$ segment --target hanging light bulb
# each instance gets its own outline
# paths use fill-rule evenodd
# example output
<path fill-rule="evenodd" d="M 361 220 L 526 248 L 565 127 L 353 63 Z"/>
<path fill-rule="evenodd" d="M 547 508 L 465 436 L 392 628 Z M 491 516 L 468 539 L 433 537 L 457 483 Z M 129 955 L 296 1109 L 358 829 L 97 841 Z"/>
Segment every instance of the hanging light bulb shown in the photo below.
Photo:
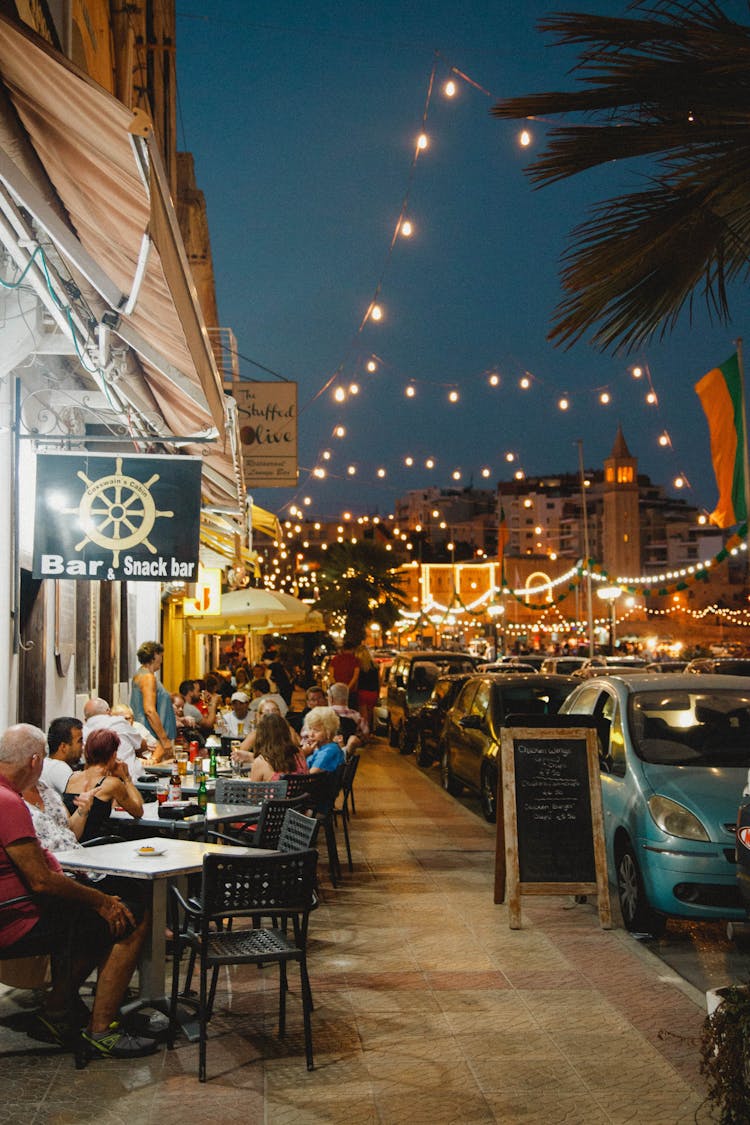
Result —
<path fill-rule="evenodd" d="M 674 487 L 679 490 L 685 486 L 685 479 L 681 476 L 677 476 L 674 481 Z"/>
<path fill-rule="evenodd" d="M 428 147 L 429 141 L 428 137 L 425 133 L 421 133 L 418 137 L 416 142 L 418 150 L 424 150 Z"/>
<path fill-rule="evenodd" d="M 324 479 L 326 475 L 325 469 L 321 467 L 316 467 L 314 470 L 314 476 L 319 479 Z"/>
<path fill-rule="evenodd" d="M 453 480 L 458 481 L 460 480 L 462 475 L 460 470 L 454 470 L 452 474 L 452 476 Z"/>
<path fill-rule="evenodd" d="M 515 462 L 515 454 L 509 451 L 505 454 L 505 458 L 506 462 L 511 463 Z"/>
<path fill-rule="evenodd" d="M 381 306 L 377 303 L 373 303 L 370 310 L 369 317 L 372 321 L 378 322 L 382 320 L 383 316 L 383 310 Z"/>
<path fill-rule="evenodd" d="M 668 433 L 665 431 L 659 435 L 658 441 L 660 446 L 665 447 L 670 446 L 670 441 Z"/>
<path fill-rule="evenodd" d="M 349 387 L 349 394 L 355 396 L 358 394 L 360 389 L 358 383 L 352 383 Z"/>
<path fill-rule="evenodd" d="M 346 396 L 346 392 L 343 387 L 339 386 L 335 388 L 333 397 L 336 401 L 340 403 L 345 401 Z"/>
<path fill-rule="evenodd" d="M 322 458 L 327 461 L 331 459 L 332 454 L 330 450 L 324 450 L 322 454 Z"/>
<path fill-rule="evenodd" d="M 640 379 L 643 374 L 643 369 L 637 365 L 632 367 L 631 371 L 632 375 L 635 379 Z"/>
<path fill-rule="evenodd" d="M 519 138 L 519 142 L 522 147 L 528 147 L 531 142 L 531 133 L 525 129 L 520 132 Z"/>
<path fill-rule="evenodd" d="M 443 91 L 446 97 L 450 98 L 454 97 L 457 91 L 456 83 L 452 80 L 448 80 L 443 87 Z"/>
<path fill-rule="evenodd" d="M 646 397 L 646 401 L 649 405 L 653 405 L 657 404 L 658 399 L 656 393 L 652 390 L 647 393 Z"/>
<path fill-rule="evenodd" d="M 491 470 L 489 468 L 485 467 L 481 470 L 481 475 L 485 478 L 489 478 L 491 474 Z"/>
<path fill-rule="evenodd" d="M 521 389 L 529 389 L 531 382 L 530 378 L 525 375 L 519 380 L 519 385 Z"/>
<path fill-rule="evenodd" d="M 413 385 L 409 385 L 405 388 L 405 392 L 406 397 L 413 398 L 416 394 L 416 390 Z"/>
<path fill-rule="evenodd" d="M 409 238 L 413 233 L 413 225 L 411 221 L 404 219 L 399 226 L 399 233 L 402 237 Z"/>
<path fill-rule="evenodd" d="M 408 467 L 412 467 L 414 463 L 414 460 L 412 456 L 406 456 L 404 459 L 404 464 Z"/>
<path fill-rule="evenodd" d="M 386 475 L 386 470 L 383 468 L 379 468 L 377 471 L 377 476 L 380 478 L 384 478 Z"/>
<path fill-rule="evenodd" d="M 608 405 L 611 401 L 611 397 L 608 391 L 604 391 L 600 394 L 599 399 L 600 403 L 604 405 Z"/>
<path fill-rule="evenodd" d="M 306 495 L 303 499 L 303 504 L 307 506 L 311 505 L 312 501 L 311 497 L 307 496 Z"/>
<path fill-rule="evenodd" d="M 523 470 L 520 469 L 515 472 L 514 477 L 515 479 L 520 481 L 524 479 L 525 475 Z"/>
<path fill-rule="evenodd" d="M 494 387 L 498 386 L 500 382 L 500 378 L 498 374 L 493 372 L 489 377 L 489 385 Z"/>
<path fill-rule="evenodd" d="M 428 458 L 425 462 L 425 467 L 428 469 L 433 469 L 435 465 L 435 463 L 433 459 L 432 458 Z"/>
<path fill-rule="evenodd" d="M 338 438 L 343 438 L 346 433 L 345 426 L 340 425 L 334 428 L 334 435 Z"/>
<path fill-rule="evenodd" d="M 357 470 L 355 465 L 349 465 L 347 468 L 347 474 L 351 476 L 356 475 Z"/>
<path fill-rule="evenodd" d="M 561 411 L 567 411 L 569 408 L 569 401 L 567 397 L 563 395 L 558 402 L 558 406 Z"/>
<path fill-rule="evenodd" d="M 454 390 L 449 393 L 448 398 L 451 403 L 455 403 L 459 401 L 459 395 L 457 391 Z"/>
<path fill-rule="evenodd" d="M 366 368 L 369 373 L 374 373 L 377 369 L 377 364 L 372 358 L 366 363 Z"/>

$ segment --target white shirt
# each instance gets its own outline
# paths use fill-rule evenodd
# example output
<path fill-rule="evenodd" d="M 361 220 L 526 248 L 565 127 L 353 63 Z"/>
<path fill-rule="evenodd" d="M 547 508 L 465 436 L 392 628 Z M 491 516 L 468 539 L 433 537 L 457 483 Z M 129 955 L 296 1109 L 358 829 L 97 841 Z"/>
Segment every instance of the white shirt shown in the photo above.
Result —
<path fill-rule="evenodd" d="M 226 736 L 234 739 L 243 738 L 253 729 L 255 720 L 254 714 L 249 710 L 244 719 L 240 720 L 235 713 L 232 711 L 227 713 L 222 717 Z"/>
<path fill-rule="evenodd" d="M 110 729 L 120 737 L 120 743 L 117 753 L 118 759 L 126 763 L 132 780 L 137 780 L 146 770 L 136 751 L 141 749 L 142 737 L 127 720 L 123 715 L 97 714 L 86 720 L 83 726 L 83 736 L 84 746 L 90 733 L 98 729 Z"/>
<path fill-rule="evenodd" d="M 73 771 L 67 763 L 58 759 L 46 757 L 43 764 L 41 776 L 42 781 L 51 788 L 62 794 L 65 790 L 69 779 Z"/>
<path fill-rule="evenodd" d="M 262 701 L 271 699 L 278 704 L 282 716 L 286 716 L 288 709 L 288 705 L 281 695 L 275 692 L 271 692 L 260 696 L 252 701 L 250 705 L 250 711 L 254 713 Z"/>

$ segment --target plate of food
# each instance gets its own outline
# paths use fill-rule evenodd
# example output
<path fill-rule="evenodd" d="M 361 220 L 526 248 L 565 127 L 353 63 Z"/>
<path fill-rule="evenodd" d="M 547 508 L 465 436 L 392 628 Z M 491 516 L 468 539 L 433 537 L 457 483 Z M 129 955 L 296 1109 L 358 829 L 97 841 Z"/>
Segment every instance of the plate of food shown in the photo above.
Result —
<path fill-rule="evenodd" d="M 159 848 L 149 845 L 136 847 L 136 854 L 142 857 L 152 857 L 164 855 L 166 848 Z"/>

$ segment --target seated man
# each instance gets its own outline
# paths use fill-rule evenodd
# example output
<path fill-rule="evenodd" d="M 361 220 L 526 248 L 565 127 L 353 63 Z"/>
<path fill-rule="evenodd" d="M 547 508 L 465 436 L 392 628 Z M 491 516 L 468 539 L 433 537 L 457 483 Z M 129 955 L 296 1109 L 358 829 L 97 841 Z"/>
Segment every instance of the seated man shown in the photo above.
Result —
<path fill-rule="evenodd" d="M 267 678 L 259 678 L 252 681 L 250 686 L 252 693 L 252 700 L 250 704 L 250 711 L 255 712 L 262 699 L 267 698 L 273 699 L 279 707 L 280 713 L 285 717 L 288 710 L 287 703 L 279 693 L 271 691 L 271 686 Z"/>
<path fill-rule="evenodd" d="M 304 719 L 308 712 L 315 707 L 327 706 L 327 698 L 323 688 L 316 684 L 312 684 L 305 690 L 305 706 L 303 710 L 299 712 L 295 712 L 289 711 L 286 716 L 289 723 L 298 734 L 301 732 Z"/>
<path fill-rule="evenodd" d="M 348 707 L 348 698 L 349 690 L 346 684 L 337 682 L 331 685 L 328 691 L 329 706 L 336 712 L 340 721 L 340 733 L 343 739 L 342 744 L 347 756 L 358 748 L 365 745 L 369 734 L 369 729 L 366 722 L 360 713 Z"/>
<path fill-rule="evenodd" d="M 92 1057 L 132 1058 L 152 1054 L 158 1044 L 152 1039 L 132 1036 L 121 1029 L 116 1017 L 151 921 L 146 910 L 141 910 L 138 920 L 122 899 L 65 876 L 55 857 L 40 846 L 29 811 L 20 794 L 38 783 L 45 754 L 45 733 L 25 723 L 10 727 L 0 739 L 0 902 L 20 896 L 31 896 L 14 908 L 0 911 L 0 960 L 5 956 L 31 956 L 64 948 L 70 909 L 80 908 L 76 923 L 76 952 L 71 971 L 77 988 L 98 965 L 97 989 L 90 1018 L 82 1034 Z M 61 977 L 59 960 L 53 956 L 53 980 L 43 1009 L 35 1016 L 41 1037 L 62 1043 L 69 1032 L 64 1023 L 67 982 Z"/>
<path fill-rule="evenodd" d="M 120 741 L 116 757 L 127 765 L 131 777 L 135 782 L 146 772 L 141 757 L 149 754 L 149 748 L 146 741 L 127 720 L 124 716 L 112 714 L 109 703 L 100 697 L 86 700 L 84 707 L 84 716 L 83 737 L 84 745 L 90 733 L 98 729 L 106 729 L 114 731 L 119 737 Z"/>
<path fill-rule="evenodd" d="M 61 717 L 54 720 L 50 725 L 47 736 L 48 755 L 44 760 L 41 779 L 59 793 L 64 792 L 73 770 L 80 765 L 83 751 L 82 722 L 74 717 Z"/>

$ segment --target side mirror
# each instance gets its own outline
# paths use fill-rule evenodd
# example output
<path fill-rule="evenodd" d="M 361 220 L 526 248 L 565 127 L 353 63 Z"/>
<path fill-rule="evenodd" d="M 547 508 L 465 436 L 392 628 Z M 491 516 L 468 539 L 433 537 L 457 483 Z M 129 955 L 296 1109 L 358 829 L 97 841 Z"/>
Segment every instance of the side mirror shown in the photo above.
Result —
<path fill-rule="evenodd" d="M 459 725 L 465 729 L 481 729 L 481 720 L 479 716 L 470 714 L 460 718 Z"/>

